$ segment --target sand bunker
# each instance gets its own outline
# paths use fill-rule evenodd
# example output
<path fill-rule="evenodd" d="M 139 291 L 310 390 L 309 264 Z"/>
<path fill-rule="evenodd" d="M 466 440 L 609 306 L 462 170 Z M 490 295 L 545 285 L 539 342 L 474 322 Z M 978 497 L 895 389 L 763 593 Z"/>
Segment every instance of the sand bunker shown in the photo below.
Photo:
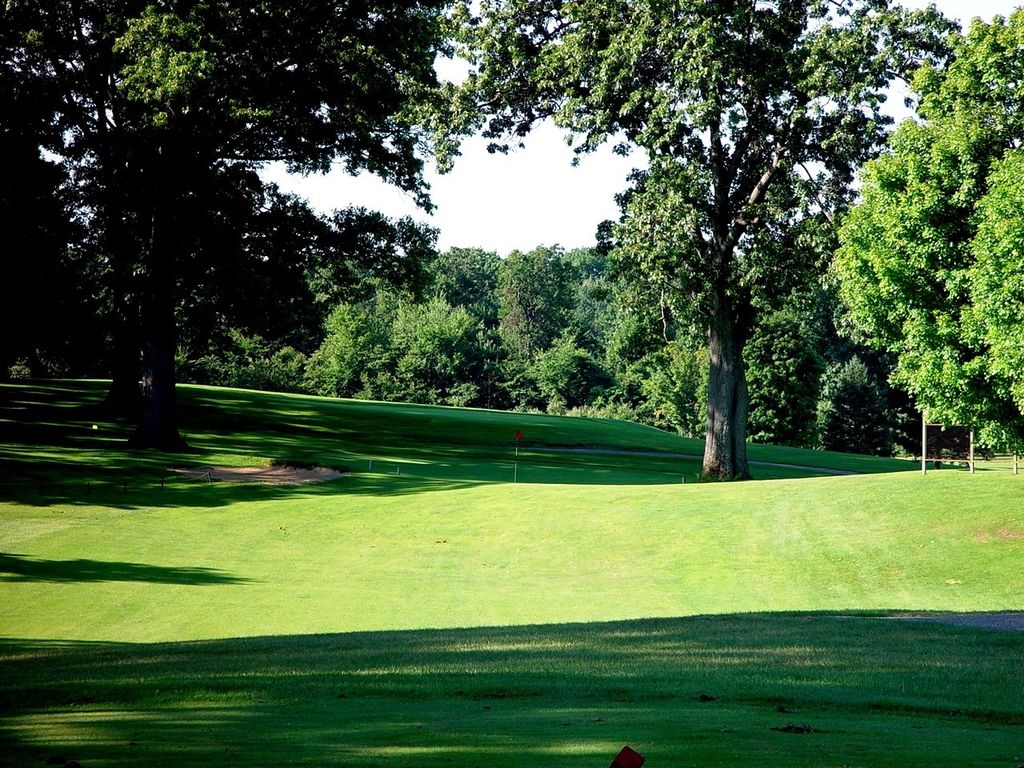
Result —
<path fill-rule="evenodd" d="M 213 481 L 257 483 L 280 485 L 319 482 L 336 479 L 347 474 L 336 470 L 320 467 L 306 468 L 283 465 L 275 465 L 267 467 L 205 467 L 177 468 L 172 471 L 192 478 Z"/>

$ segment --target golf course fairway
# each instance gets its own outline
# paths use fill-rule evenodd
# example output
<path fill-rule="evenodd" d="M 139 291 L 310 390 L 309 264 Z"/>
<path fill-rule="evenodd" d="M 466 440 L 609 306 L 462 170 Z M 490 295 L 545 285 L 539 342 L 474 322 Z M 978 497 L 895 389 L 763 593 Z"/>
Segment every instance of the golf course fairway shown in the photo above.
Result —
<path fill-rule="evenodd" d="M 1005 470 L 916 472 L 911 462 L 752 445 L 754 482 L 698 483 L 700 442 L 616 421 L 350 401 L 181 386 L 182 432 L 194 450 L 172 455 L 128 450 L 129 426 L 103 417 L 104 382 L 64 381 L 0 386 L 0 765 L 83 765 L 604 766 L 627 743 L 657 766 L 1020 766 L 1024 760 L 1024 633 L 900 618 L 1024 610 L 1024 479 Z M 216 468 L 270 466 L 330 467 L 341 475 L 306 485 L 215 481 Z"/>

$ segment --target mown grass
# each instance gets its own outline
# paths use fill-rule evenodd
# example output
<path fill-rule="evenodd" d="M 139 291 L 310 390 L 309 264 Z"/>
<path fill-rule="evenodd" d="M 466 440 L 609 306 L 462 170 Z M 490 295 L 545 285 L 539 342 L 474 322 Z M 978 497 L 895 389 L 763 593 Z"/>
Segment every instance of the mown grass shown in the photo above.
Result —
<path fill-rule="evenodd" d="M 0 645 L 4 734 L 0 749 L 12 765 L 39 765 L 56 756 L 90 766 L 340 765 L 349 766 L 605 766 L 624 743 L 634 746 L 654 766 L 1015 766 L 1020 763 L 1024 720 L 1020 700 L 1024 636 L 863 618 L 769 614 L 554 626 L 275 637 L 151 645 L 8 642 Z"/>
<path fill-rule="evenodd" d="M 0 388 L 0 682 L 0 764 L 33 765 L 59 755 L 86 765 L 278 764 L 568 766 L 606 764 L 623 743 L 632 743 L 656 765 L 809 766 L 1017 765 L 1024 762 L 1024 636 L 866 617 L 901 611 L 980 611 L 1024 608 L 1024 484 L 1008 472 L 895 474 L 789 479 L 737 484 L 678 483 L 678 458 L 541 453 L 537 448 L 582 446 L 687 453 L 680 438 L 633 425 L 451 409 L 354 403 L 201 388 L 183 389 L 186 433 L 196 452 L 173 457 L 125 449 L 126 426 L 101 418 L 102 383 L 66 383 Z M 277 459 L 349 467 L 354 472 L 333 482 L 298 488 L 189 481 L 168 472 L 174 464 L 253 464 Z M 905 468 L 907 464 L 854 456 L 831 467 Z M 510 484 L 516 428 L 524 433 L 517 485 Z M 794 455 L 763 448 L 771 461 Z"/>
<path fill-rule="evenodd" d="M 37 499 L 35 504 L 3 504 L 0 545 L 0 636 L 56 639 L 147 641 L 362 630 L 603 621 L 644 617 L 789 610 L 996 610 L 1020 608 L 1024 544 L 1020 483 L 1010 475 L 974 476 L 949 472 L 921 477 L 912 473 L 754 483 L 632 486 L 508 484 L 463 485 L 394 475 L 361 474 L 307 487 L 271 487 L 174 480 L 162 490 L 95 490 L 90 504 Z"/>

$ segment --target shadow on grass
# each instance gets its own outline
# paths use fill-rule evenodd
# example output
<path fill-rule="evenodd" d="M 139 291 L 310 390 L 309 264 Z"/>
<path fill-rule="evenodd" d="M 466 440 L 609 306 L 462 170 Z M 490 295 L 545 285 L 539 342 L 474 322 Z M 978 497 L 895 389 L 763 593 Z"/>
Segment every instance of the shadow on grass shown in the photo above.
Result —
<path fill-rule="evenodd" d="M 821 615 L 762 614 L 548 626 L 270 637 L 159 644 L 0 641 L 0 749 L 14 765 L 42 764 L 52 756 L 111 766 L 302 765 L 394 766 L 601 766 L 625 743 L 633 744 L 653 765 L 806 766 L 840 765 L 905 766 L 1008 764 L 1024 733 L 1024 703 L 1020 698 L 1024 635 Z"/>
<path fill-rule="evenodd" d="M 385 472 L 359 473 L 329 481 L 288 485 L 244 483 L 187 478 L 168 470 L 126 469 L 69 465 L 56 461 L 36 461 L 21 463 L 0 461 L 0 499 L 26 506 L 99 506 L 125 510 L 186 507 L 195 508 L 216 508 L 252 502 L 278 501 L 297 498 L 360 496 L 402 496 L 480 486 L 487 481 L 415 476 L 408 473 L 396 475 Z"/>
<path fill-rule="evenodd" d="M 195 585 L 237 584 L 250 581 L 216 569 L 197 567 L 170 567 L 136 563 L 86 559 L 60 560 L 41 559 L 14 553 L 0 553 L 0 582 L 142 582 L 162 584 Z"/>

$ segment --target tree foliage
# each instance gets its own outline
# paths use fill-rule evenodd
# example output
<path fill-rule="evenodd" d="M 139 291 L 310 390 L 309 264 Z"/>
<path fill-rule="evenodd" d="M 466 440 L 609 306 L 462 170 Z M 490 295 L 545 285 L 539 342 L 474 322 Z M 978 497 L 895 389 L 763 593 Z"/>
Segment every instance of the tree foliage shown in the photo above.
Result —
<path fill-rule="evenodd" d="M 393 331 L 392 352 L 397 358 L 395 365 L 397 383 L 404 399 L 425 403 L 463 406 L 478 403 L 483 365 L 478 339 L 481 329 L 478 320 L 463 307 L 453 307 L 443 300 L 436 298 L 419 305 L 408 303 L 402 304 L 396 316 Z"/>
<path fill-rule="evenodd" d="M 246 336 L 233 328 L 228 334 L 227 343 L 214 354 L 205 355 L 197 359 L 179 358 L 178 366 L 183 375 L 192 381 L 204 384 L 281 392 L 301 392 L 305 390 L 306 355 L 287 345 L 282 346 L 268 341 L 257 335 Z"/>
<path fill-rule="evenodd" d="M 326 337 L 320 347 L 312 354 L 306 367 L 306 386 L 317 394 L 450 405 L 480 405 L 484 363 L 480 321 L 463 307 L 453 307 L 438 297 L 419 303 L 407 300 L 387 289 L 381 289 L 363 302 L 338 304 L 325 322 Z"/>
<path fill-rule="evenodd" d="M 321 343 L 324 318 L 338 302 L 362 300 L 382 284 L 417 295 L 427 280 L 426 264 L 433 258 L 436 231 L 407 217 L 395 220 L 362 208 L 339 209 L 328 217 L 313 211 L 305 201 L 262 182 L 255 172 L 237 168 L 223 174 L 216 188 L 210 190 L 210 208 L 195 222 L 197 247 L 182 262 L 176 310 L 179 327 L 179 356 L 190 362 L 221 353 L 231 355 L 233 332 L 310 353 Z"/>
<path fill-rule="evenodd" d="M 835 366 L 826 374 L 823 395 L 817 416 L 820 444 L 825 450 L 878 455 L 890 455 L 894 439 L 888 424 L 885 397 L 871 376 L 867 367 L 860 359 L 854 357 L 843 364 Z"/>
<path fill-rule="evenodd" d="M 0 7 L 3 76 L 36 95 L 48 109 L 36 141 L 64 159 L 81 194 L 79 205 L 89 211 L 107 267 L 107 279 L 126 350 L 142 346 L 145 407 L 137 439 L 142 445 L 180 446 L 174 419 L 175 302 L 185 263 L 201 249 L 199 223 L 207 211 L 219 210 L 212 197 L 225 176 L 279 159 L 296 171 L 326 171 L 337 160 L 352 173 L 369 171 L 405 190 L 428 207 L 419 151 L 424 139 L 414 113 L 437 94 L 433 60 L 444 44 L 440 15 L 445 0 L 425 0 L 397 5 L 369 0 L 343 4 L 320 0 L 300 4 L 131 0 L 111 4 L 97 0 L 59 0 L 47 3 L 13 0 Z"/>
<path fill-rule="evenodd" d="M 392 377 L 391 344 L 392 329 L 398 310 L 399 299 L 391 292 L 379 290 L 371 297 L 359 303 L 341 303 L 332 310 L 325 322 L 325 338 L 321 345 L 310 357 L 306 372 L 306 386 L 316 394 L 346 397 L 386 398 L 393 390 L 393 386 L 380 387 L 380 377 Z"/>
<path fill-rule="evenodd" d="M 582 406 L 593 401 L 599 389 L 607 387 L 611 382 L 607 374 L 588 351 L 577 346 L 571 337 L 562 337 L 539 355 L 531 368 L 531 373 L 541 392 L 548 401 L 548 412 L 557 412 Z"/>
<path fill-rule="evenodd" d="M 798 313 L 789 308 L 765 316 L 755 329 L 745 349 L 751 398 L 750 435 L 754 442 L 799 446 L 813 446 L 817 440 L 815 422 L 824 365 L 820 350 L 821 341 Z"/>
<path fill-rule="evenodd" d="M 707 379 L 707 348 L 693 349 L 677 342 L 671 342 L 661 349 L 644 357 L 637 366 L 644 400 L 640 410 L 655 426 L 676 431 L 687 436 L 698 438 L 703 435 L 706 423 Z"/>
<path fill-rule="evenodd" d="M 1004 403 L 1011 400 L 1019 412 L 1024 412 L 1024 214 L 1024 153 L 1017 149 L 1006 152 L 989 177 L 987 191 L 976 207 L 978 229 L 972 244 L 972 254 L 975 260 L 970 276 L 971 307 L 967 317 L 973 341 L 984 349 L 992 394 Z"/>
<path fill-rule="evenodd" d="M 1018 204 L 1024 196 L 1019 148 L 1024 138 L 1024 117 L 1018 92 L 1024 79 L 1024 62 L 1018 54 L 1024 44 L 1024 12 L 1016 11 L 1008 20 L 997 17 L 990 25 L 977 20 L 966 35 L 952 37 L 953 56 L 946 67 L 925 66 L 914 79 L 921 121 L 906 121 L 893 136 L 887 154 L 868 165 L 863 175 L 862 200 L 843 225 L 837 267 L 850 316 L 868 341 L 897 355 L 894 380 L 909 391 L 931 420 L 975 426 L 988 444 L 1019 447 L 1024 427 L 1021 379 L 1024 357 L 1019 344 L 1024 293 L 1020 280 L 1022 237 Z"/>
<path fill-rule="evenodd" d="M 499 313 L 497 289 L 499 272 L 502 262 L 497 253 L 475 248 L 453 248 L 437 256 L 429 267 L 433 278 L 430 293 L 454 306 L 463 306 L 483 322 L 487 328 L 497 327 Z"/>
<path fill-rule="evenodd" d="M 525 364 L 530 362 L 557 338 L 566 321 L 571 302 L 571 293 L 568 279 L 570 272 L 560 249 L 541 247 L 527 253 L 515 251 L 502 261 L 498 275 L 498 304 L 499 332 L 510 355 Z"/>

